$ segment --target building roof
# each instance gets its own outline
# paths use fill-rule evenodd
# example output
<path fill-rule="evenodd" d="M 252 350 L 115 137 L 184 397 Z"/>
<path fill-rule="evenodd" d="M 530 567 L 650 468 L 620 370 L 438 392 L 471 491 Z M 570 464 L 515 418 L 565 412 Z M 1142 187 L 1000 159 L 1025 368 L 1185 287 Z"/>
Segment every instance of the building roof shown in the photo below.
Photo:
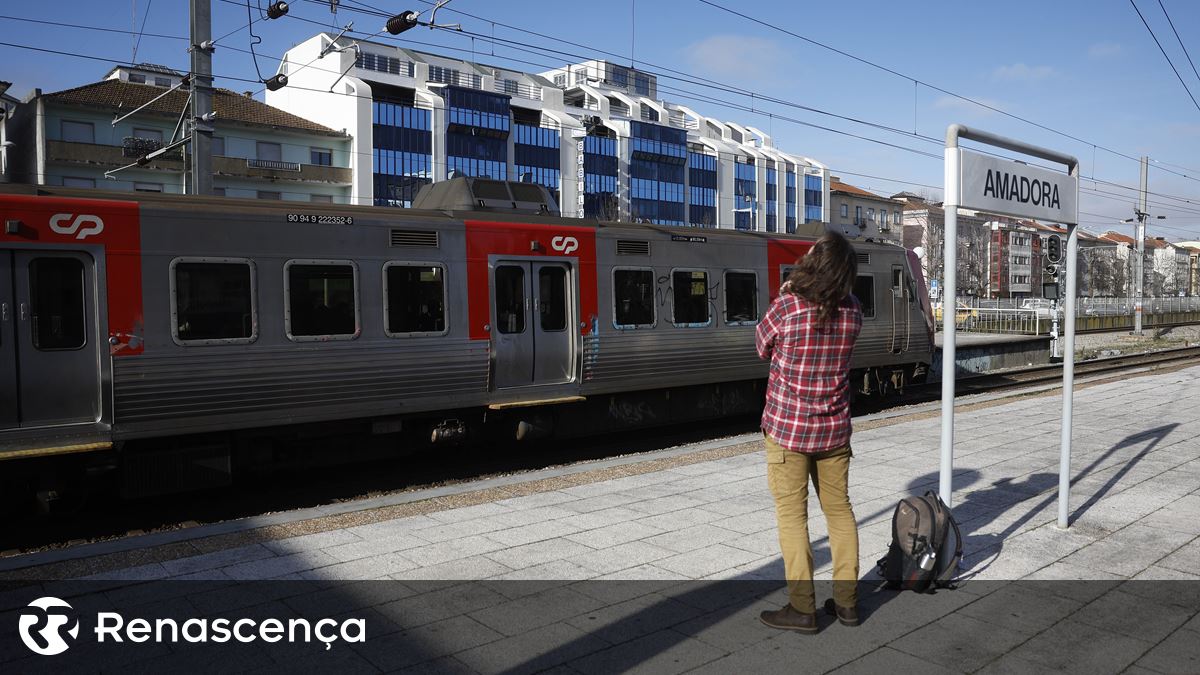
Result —
<path fill-rule="evenodd" d="M 926 200 L 921 196 L 911 192 L 903 191 L 891 196 L 891 199 L 896 199 L 908 201 L 916 201 L 925 202 Z"/>
<path fill-rule="evenodd" d="M 113 68 L 106 74 L 106 78 L 120 70 L 137 70 L 150 72 L 179 77 L 183 77 L 183 73 L 162 65 L 147 63 L 140 63 L 132 66 L 124 65 L 120 65 Z"/>
<path fill-rule="evenodd" d="M 1136 240 L 1132 237 L 1111 231 L 1108 231 L 1100 236 L 1100 239 L 1130 245 L 1136 244 Z"/>
<path fill-rule="evenodd" d="M 59 103 L 90 106 L 113 109 L 131 110 L 148 103 L 157 96 L 167 94 L 146 107 L 146 112 L 178 116 L 187 102 L 188 92 L 182 88 L 171 91 L 158 87 L 111 79 L 45 95 L 45 99 Z M 271 106 L 245 95 L 241 95 L 226 89 L 214 88 L 213 93 L 213 108 L 218 122 L 231 122 L 276 128 L 284 128 L 328 135 L 343 135 L 342 133 Z"/>
<path fill-rule="evenodd" d="M 834 177 L 830 180 L 830 192 L 840 192 L 860 196 L 886 200 L 887 198 L 870 192 L 861 188 L 845 183 Z"/>

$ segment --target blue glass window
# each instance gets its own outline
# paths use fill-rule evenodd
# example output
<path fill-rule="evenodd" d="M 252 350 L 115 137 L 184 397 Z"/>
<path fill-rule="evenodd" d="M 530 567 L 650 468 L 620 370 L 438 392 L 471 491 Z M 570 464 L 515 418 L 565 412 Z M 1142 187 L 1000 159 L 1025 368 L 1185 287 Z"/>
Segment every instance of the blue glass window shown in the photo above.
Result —
<path fill-rule="evenodd" d="M 805 188 L 804 192 L 805 202 L 805 222 L 820 221 L 822 217 L 822 210 L 823 188 L 821 176 L 817 175 L 805 175 Z"/>
<path fill-rule="evenodd" d="M 617 191 L 618 171 L 617 140 L 613 138 L 587 135 L 584 139 L 584 213 L 586 217 L 604 220 L 617 220 L 619 215 Z"/>
<path fill-rule="evenodd" d="M 507 180 L 508 138 L 510 131 L 510 105 L 508 96 L 466 88 L 450 86 L 443 89 L 447 108 L 447 129 L 446 138 L 447 172 L 455 171 L 462 175 Z"/>
<path fill-rule="evenodd" d="M 561 174 L 560 165 L 560 130 L 514 123 L 513 127 L 514 141 L 514 162 L 517 179 L 542 185 L 550 189 L 557 200 L 559 194 Z"/>
<path fill-rule="evenodd" d="M 797 194 L 796 175 L 794 171 L 788 170 L 786 173 L 786 185 L 785 189 L 786 205 L 785 217 L 786 227 L 786 232 L 790 234 L 796 233 L 797 218 L 796 199 Z"/>
<path fill-rule="evenodd" d="M 716 227 L 717 160 L 716 156 L 693 152 L 688 152 L 688 181 L 689 185 L 688 212 L 688 220 L 691 225 L 702 227 Z"/>
<path fill-rule="evenodd" d="M 684 225 L 686 220 L 684 201 L 684 175 L 688 155 L 686 130 L 634 120 L 631 124 L 630 191 L 631 216 L 634 220 L 670 225 Z"/>
<path fill-rule="evenodd" d="M 382 206 L 397 206 L 410 207 L 418 189 L 432 180 L 432 135 L 430 111 L 392 102 L 385 99 L 375 99 L 372 104 L 373 120 L 373 172 L 374 204 Z"/>
<path fill-rule="evenodd" d="M 735 228 L 742 230 L 754 230 L 757 210 L 756 167 L 752 158 L 735 157 L 735 202 L 734 206 Z"/>
<path fill-rule="evenodd" d="M 769 162 L 766 171 L 766 184 L 765 188 L 766 196 L 766 213 L 765 224 L 767 232 L 777 232 L 777 211 L 778 207 L 777 194 L 778 190 L 777 185 L 777 171 Z"/>

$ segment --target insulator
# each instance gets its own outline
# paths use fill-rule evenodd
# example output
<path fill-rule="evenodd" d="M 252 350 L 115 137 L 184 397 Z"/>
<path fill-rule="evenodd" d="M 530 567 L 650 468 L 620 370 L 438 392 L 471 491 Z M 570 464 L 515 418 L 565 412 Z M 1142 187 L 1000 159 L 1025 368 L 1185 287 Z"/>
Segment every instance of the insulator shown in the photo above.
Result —
<path fill-rule="evenodd" d="M 390 18 L 385 25 L 385 29 L 392 35 L 397 35 L 416 26 L 418 21 L 418 14 L 410 10 L 401 13 Z"/>

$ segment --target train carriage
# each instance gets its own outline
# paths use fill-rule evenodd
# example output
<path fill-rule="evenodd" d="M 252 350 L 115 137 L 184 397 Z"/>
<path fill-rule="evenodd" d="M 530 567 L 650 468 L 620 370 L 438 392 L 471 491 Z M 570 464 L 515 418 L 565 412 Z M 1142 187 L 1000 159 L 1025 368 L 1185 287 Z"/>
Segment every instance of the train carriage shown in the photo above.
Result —
<path fill-rule="evenodd" d="M 263 456 L 246 439 L 344 432 L 388 439 L 384 447 L 463 441 L 475 435 L 570 435 L 755 411 L 760 406 L 767 366 L 754 354 L 754 327 L 790 269 L 816 239 L 798 236 L 557 218 L 548 192 L 535 185 L 458 178 L 428 187 L 412 210 L 8 186 L 0 199 L 0 460 L 22 486 L 45 490 L 65 471 L 114 468 L 126 494 L 137 495 L 226 484 L 239 464 Z M 856 292 L 865 309 L 864 329 L 852 362 L 854 388 L 865 394 L 882 394 L 924 377 L 931 359 L 933 326 L 923 281 L 912 253 L 885 243 L 855 242 L 860 262 Z"/>

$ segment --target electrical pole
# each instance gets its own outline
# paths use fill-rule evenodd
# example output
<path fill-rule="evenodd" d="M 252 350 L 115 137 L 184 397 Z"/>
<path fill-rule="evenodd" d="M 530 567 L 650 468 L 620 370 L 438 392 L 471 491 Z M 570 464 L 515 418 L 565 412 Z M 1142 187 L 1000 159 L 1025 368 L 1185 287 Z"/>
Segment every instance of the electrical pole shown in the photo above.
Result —
<path fill-rule="evenodd" d="M 1139 205 L 1137 210 L 1136 243 L 1136 248 L 1135 313 L 1135 325 L 1133 335 L 1142 336 L 1144 261 L 1145 226 L 1147 203 L 1148 157 L 1142 156 L 1140 167 L 1140 182 Z"/>
<path fill-rule="evenodd" d="M 212 165 L 211 146 L 213 129 L 212 122 L 212 55 L 213 49 L 211 31 L 211 0 L 190 0 L 190 39 L 192 100 L 191 109 L 191 158 L 190 167 L 191 175 L 190 186 L 192 195 L 212 195 Z"/>

